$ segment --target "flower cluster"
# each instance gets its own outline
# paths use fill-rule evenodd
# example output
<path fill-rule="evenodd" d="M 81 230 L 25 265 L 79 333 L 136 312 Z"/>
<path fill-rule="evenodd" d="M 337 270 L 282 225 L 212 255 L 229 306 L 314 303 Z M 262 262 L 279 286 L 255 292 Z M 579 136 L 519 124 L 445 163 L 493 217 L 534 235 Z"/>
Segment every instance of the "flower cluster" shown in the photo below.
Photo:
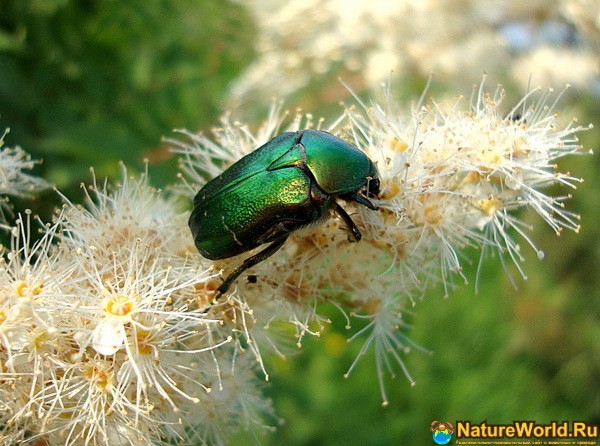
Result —
<path fill-rule="evenodd" d="M 35 223 L 28 212 L 19 218 L 13 231 L 11 248 L 5 250 L 0 270 L 0 381 L 2 385 L 2 444 L 14 444 L 20 441 L 41 439 L 47 444 L 148 444 L 188 438 L 191 434 L 205 440 L 244 425 L 248 421 L 230 414 L 251 397 L 256 386 L 248 379 L 235 382 L 225 378 L 233 366 L 231 355 L 218 347 L 232 341 L 206 310 L 206 290 L 214 273 L 193 249 L 183 213 L 177 209 L 176 203 L 148 186 L 145 176 L 138 180 L 128 177 L 123 168 L 123 182 L 114 189 L 94 183 L 85 189 L 89 204 L 85 207 L 67 201 L 51 225 L 45 225 L 38 240 L 33 242 Z M 240 359 L 247 374 L 254 367 L 250 360 Z M 211 397 L 212 391 L 228 394 L 228 401 Z M 261 407 L 251 408 L 251 414 L 259 412 Z M 222 412 L 231 416 L 214 416 Z"/>
<path fill-rule="evenodd" d="M 559 118 L 554 111 L 553 92 L 534 89 L 512 108 L 502 111 L 504 92 L 500 87 L 494 94 L 485 93 L 482 83 L 468 102 L 461 98 L 447 110 L 440 104 L 420 100 L 408 114 L 396 104 L 387 90 L 384 105 L 375 104 L 349 108 L 341 118 L 328 127 L 313 123 L 312 117 L 298 114 L 283 129 L 284 116 L 276 103 L 266 124 L 253 136 L 245 125 L 234 123 L 225 117 L 213 140 L 204 135 L 190 135 L 193 144 L 177 143 L 177 150 L 184 154 L 183 169 L 187 179 L 187 195 L 191 197 L 197 189 L 241 156 L 250 152 L 280 132 L 315 127 L 338 134 L 366 153 L 378 166 L 382 188 L 377 204 L 381 210 L 375 212 L 365 207 L 344 203 L 363 235 L 361 243 L 349 243 L 341 222 L 336 218 L 295 232 L 274 256 L 248 271 L 251 281 L 241 277 L 227 299 L 240 313 L 253 316 L 242 320 L 256 352 L 261 344 L 274 345 L 273 320 L 287 320 L 295 327 L 298 345 L 305 334 L 319 334 L 327 322 L 317 311 L 320 302 L 331 302 L 347 315 L 349 328 L 357 319 L 364 328 L 349 339 L 364 339 L 364 345 L 358 360 L 367 348 L 374 346 L 380 382 L 387 371 L 399 366 L 411 381 L 399 352 L 406 352 L 413 346 L 401 330 L 407 324 L 402 317 L 430 285 L 441 283 L 446 295 L 458 277 L 466 282 L 461 260 L 467 247 L 480 250 L 480 265 L 489 254 L 510 259 L 524 276 L 520 264 L 524 258 L 516 236 L 533 246 L 527 233 L 530 228 L 520 220 L 516 211 L 525 208 L 535 211 L 558 233 L 564 228 L 578 230 L 578 216 L 564 208 L 565 197 L 546 196 L 541 189 L 553 184 L 575 188 L 580 179 L 556 171 L 555 159 L 580 151 L 575 134 L 582 128 L 571 122 L 560 128 Z M 214 263 L 225 273 L 241 263 L 240 257 Z M 387 402 L 384 386 L 381 397 Z M 533 247 L 539 258 L 543 252 Z"/>
<path fill-rule="evenodd" d="M 503 90 L 490 94 L 476 88 L 470 102 L 460 99 L 450 107 L 421 99 L 407 112 L 397 105 L 386 90 L 385 103 L 351 107 L 329 126 L 299 113 L 290 118 L 276 103 L 264 125 L 256 132 L 226 116 L 212 137 L 184 132 L 188 141 L 170 141 L 182 156 L 182 182 L 169 197 L 148 185 L 147 175 L 132 179 L 122 167 L 122 182 L 114 186 L 93 182 L 84 186 L 86 205 L 74 204 L 66 198 L 51 224 L 43 224 L 27 212 L 19 216 L 11 234 L 11 246 L 3 247 L 0 271 L 0 445 L 39 441 L 45 444 L 124 445 L 199 441 L 222 445 L 233 431 L 269 428 L 263 417 L 271 414 L 270 402 L 261 393 L 259 374 L 269 378 L 262 352 L 273 351 L 283 355 L 309 335 L 319 335 L 330 321 L 320 312 L 322 302 L 335 306 L 347 319 L 349 341 L 364 342 L 348 374 L 367 350 L 374 348 L 383 402 L 387 403 L 383 376 L 400 368 L 412 382 L 401 356 L 414 346 L 405 334 L 405 316 L 427 288 L 440 283 L 446 294 L 458 279 L 467 281 L 461 267 L 466 246 L 480 250 L 480 263 L 490 254 L 513 261 L 521 271 L 522 252 L 515 236 L 533 245 L 516 211 L 524 207 L 538 213 L 554 230 L 578 229 L 578 217 L 564 208 L 564 198 L 545 195 L 540 189 L 557 183 L 574 189 L 580 179 L 557 171 L 555 159 L 580 151 L 575 135 L 581 128 L 572 122 L 561 127 L 550 92 L 532 91 L 515 107 L 502 111 Z M 342 202 L 364 236 L 360 243 L 349 243 L 343 222 L 334 217 L 294 232 L 279 252 L 240 275 L 228 292 L 215 301 L 220 280 L 256 251 L 213 262 L 199 256 L 186 223 L 190 213 L 178 206 L 188 203 L 201 186 L 243 156 L 284 131 L 315 127 L 339 135 L 366 153 L 378 166 L 382 191 L 376 201 L 379 211 Z"/>
<path fill-rule="evenodd" d="M 26 171 L 31 170 L 36 163 L 29 155 L 19 147 L 10 148 L 8 147 L 2 148 L 8 130 L 5 130 L 0 136 L 0 226 L 5 220 L 5 212 L 10 210 L 7 203 L 8 196 L 25 196 L 48 187 L 48 183 L 39 177 L 28 174 Z"/>
<path fill-rule="evenodd" d="M 354 88 L 375 87 L 393 71 L 397 77 L 407 73 L 418 73 L 423 77 L 434 71 L 439 79 L 462 88 L 485 72 L 498 76 L 495 80 L 508 79 L 526 89 L 530 76 L 537 83 L 548 85 L 561 85 L 567 82 L 586 91 L 594 90 L 598 75 L 596 49 L 599 35 L 598 2 L 581 0 L 533 1 L 466 1 L 440 0 L 436 1 L 406 0 L 398 2 L 363 0 L 296 0 L 283 3 L 244 1 L 258 26 L 258 56 L 234 84 L 231 96 L 234 105 L 252 104 L 264 97 L 293 95 L 318 79 L 351 78 Z M 344 94 L 343 90 L 329 87 L 322 95 L 332 102 Z"/>

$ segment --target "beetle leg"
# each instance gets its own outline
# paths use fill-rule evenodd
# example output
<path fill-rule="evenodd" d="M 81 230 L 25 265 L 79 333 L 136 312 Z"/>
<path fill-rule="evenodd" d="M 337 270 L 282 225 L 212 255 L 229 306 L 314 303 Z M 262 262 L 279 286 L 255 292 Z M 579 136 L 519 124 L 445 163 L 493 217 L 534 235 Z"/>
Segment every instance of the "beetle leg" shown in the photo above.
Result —
<path fill-rule="evenodd" d="M 355 224 L 351 218 L 343 208 L 336 201 L 335 206 L 335 210 L 342 219 L 346 224 L 351 233 L 354 238 L 354 241 L 359 241 L 363 237 L 358 228 Z"/>
<path fill-rule="evenodd" d="M 232 284 L 237 278 L 242 273 L 249 268 L 261 262 L 269 257 L 279 250 L 288 238 L 289 234 L 286 234 L 274 241 L 264 249 L 256 254 L 246 259 L 243 263 L 230 273 L 217 290 L 217 293 L 214 299 L 216 301 L 225 293 L 226 293 Z"/>

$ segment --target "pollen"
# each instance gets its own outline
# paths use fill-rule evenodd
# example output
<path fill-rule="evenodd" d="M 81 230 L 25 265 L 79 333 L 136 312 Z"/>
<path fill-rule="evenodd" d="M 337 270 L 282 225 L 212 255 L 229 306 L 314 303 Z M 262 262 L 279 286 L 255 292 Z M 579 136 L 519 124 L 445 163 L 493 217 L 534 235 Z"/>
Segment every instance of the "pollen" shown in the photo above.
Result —
<path fill-rule="evenodd" d="M 490 148 L 491 149 L 482 150 L 480 156 L 485 164 L 493 166 L 502 165 L 505 160 L 503 156 L 494 149 Z"/>
<path fill-rule="evenodd" d="M 31 297 L 39 295 L 42 291 L 43 287 L 43 282 L 35 283 L 32 285 L 26 281 L 22 280 L 17 280 L 15 283 L 15 292 L 18 297 Z"/>
<path fill-rule="evenodd" d="M 32 342 L 30 345 L 31 350 L 39 351 L 44 351 L 48 347 L 54 336 L 53 337 L 54 329 L 43 329 L 39 328 L 34 331 L 31 336 Z"/>
<path fill-rule="evenodd" d="M 105 300 L 103 305 L 103 309 L 108 313 L 114 316 L 123 317 L 129 315 L 133 311 L 135 304 L 135 299 L 129 295 L 113 294 Z"/>
<path fill-rule="evenodd" d="M 471 184 L 479 182 L 483 178 L 481 173 L 479 171 L 475 170 L 471 170 L 465 177 L 463 181 L 464 184 Z M 484 170 L 486 169 L 482 169 L 482 171 Z"/>
<path fill-rule="evenodd" d="M 136 335 L 138 353 L 142 355 L 148 355 L 152 354 L 153 350 L 151 343 L 153 336 L 151 332 L 144 330 L 139 330 Z"/>
<path fill-rule="evenodd" d="M 214 278 L 208 280 L 204 282 L 200 282 L 193 285 L 195 291 L 196 297 L 196 305 L 201 308 L 206 307 L 212 303 L 217 293 L 217 291 L 220 285 L 220 281 Z"/>
<path fill-rule="evenodd" d="M 401 139 L 395 136 L 390 141 L 390 148 L 395 152 L 401 153 L 405 152 L 408 147 L 407 143 Z"/>
<path fill-rule="evenodd" d="M 368 300 L 364 305 L 364 311 L 368 314 L 373 315 L 371 314 L 376 314 L 381 311 L 381 299 L 378 297 L 373 296 L 373 297 Z"/>
<path fill-rule="evenodd" d="M 380 193 L 380 198 L 384 200 L 388 200 L 393 198 L 398 195 L 401 191 L 400 186 L 395 177 L 392 181 L 385 185 L 381 194 Z"/>
<path fill-rule="evenodd" d="M 481 211 L 487 216 L 491 216 L 496 213 L 496 212 L 502 205 L 502 201 L 494 197 L 490 197 L 481 201 L 480 206 Z"/>
<path fill-rule="evenodd" d="M 108 369 L 108 364 L 102 363 L 96 364 L 98 365 L 88 363 L 84 367 L 82 374 L 83 377 L 87 379 L 94 384 L 97 389 L 102 393 L 107 393 L 110 389 L 112 385 L 113 381 L 113 373 Z M 100 366 L 106 366 L 101 368 Z"/>
<path fill-rule="evenodd" d="M 529 147 L 523 137 L 517 137 L 513 143 L 512 146 L 512 155 L 515 156 L 526 156 L 529 152 Z"/>
<path fill-rule="evenodd" d="M 425 222 L 430 225 L 438 225 L 443 222 L 443 217 L 437 204 L 426 204 L 423 209 L 422 215 Z"/>

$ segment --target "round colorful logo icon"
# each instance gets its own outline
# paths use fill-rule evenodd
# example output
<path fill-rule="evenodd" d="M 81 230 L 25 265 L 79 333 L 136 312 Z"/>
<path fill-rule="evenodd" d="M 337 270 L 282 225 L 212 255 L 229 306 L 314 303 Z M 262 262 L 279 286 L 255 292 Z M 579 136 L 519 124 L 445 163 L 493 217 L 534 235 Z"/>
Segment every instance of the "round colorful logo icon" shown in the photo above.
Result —
<path fill-rule="evenodd" d="M 434 442 L 439 445 L 447 445 L 451 440 L 454 429 L 453 425 L 449 422 L 432 421 L 430 428 L 430 430 L 432 433 L 432 437 Z"/>

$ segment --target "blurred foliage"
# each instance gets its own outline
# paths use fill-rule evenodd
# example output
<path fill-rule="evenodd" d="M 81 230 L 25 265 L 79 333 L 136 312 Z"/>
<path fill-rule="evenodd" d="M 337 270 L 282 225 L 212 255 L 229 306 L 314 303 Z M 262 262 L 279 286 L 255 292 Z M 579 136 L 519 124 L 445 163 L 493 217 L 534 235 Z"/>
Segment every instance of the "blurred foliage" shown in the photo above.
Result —
<path fill-rule="evenodd" d="M 547 255 L 541 262 L 526 248 L 528 281 L 517 280 L 516 292 L 496 258 L 487 261 L 477 296 L 471 284 L 458 290 L 448 299 L 442 299 L 442 290 L 432 290 L 416 305 L 410 337 L 434 355 L 413 351 L 405 359 L 416 384 L 413 388 L 402 375 L 386 382 L 391 406 L 383 408 L 372 355 L 364 357 L 348 379 L 342 379 L 360 347 L 359 339 L 346 344 L 344 322 L 337 311 L 331 310 L 332 325 L 320 339 L 306 339 L 302 350 L 285 360 L 275 357 L 268 360 L 271 380 L 269 390 L 278 416 L 285 420 L 274 433 L 261 438 L 267 444 L 306 445 L 432 445 L 428 426 L 433 420 L 502 423 L 526 419 L 542 422 L 569 420 L 600 422 L 600 275 L 596 266 L 600 264 L 599 185 L 596 179 L 600 170 L 598 156 L 580 156 L 561 161 L 562 169 L 586 179 L 567 205 L 582 216 L 582 233 L 556 236 L 537 217 L 529 219 L 535 226 L 534 241 Z M 244 9 L 234 2 L 193 0 L 144 2 L 139 1 L 0 0 L 0 125 L 12 127 L 6 145 L 18 145 L 44 161 L 39 173 L 54 183 L 69 196 L 79 201 L 78 182 L 90 180 L 88 168 L 93 165 L 99 178 L 115 173 L 118 159 L 126 162 L 129 168 L 141 168 L 143 158 L 149 158 L 152 183 L 161 186 L 174 181 L 174 159 L 160 140 L 174 128 L 207 129 L 217 124 L 229 83 L 252 60 L 255 28 Z M 346 94 L 335 76 L 324 76 L 298 97 L 285 102 L 291 107 L 302 105 L 317 116 L 326 115 Z M 600 121 L 597 95 L 571 93 L 568 104 L 583 124 Z M 401 81 L 401 98 L 419 96 L 426 80 L 409 76 Z M 42 213 L 58 203 L 51 191 L 35 202 L 17 201 L 16 208 L 31 207 Z M 600 137 L 595 129 L 579 135 L 585 148 L 597 148 Z M 255 437 L 241 432 L 233 444 L 255 444 Z M 267 98 L 253 110 L 265 110 L 271 98 Z M 465 274 L 474 282 L 474 268 Z"/>
<path fill-rule="evenodd" d="M 175 161 L 161 139 L 175 128 L 206 129 L 214 125 L 220 112 L 220 104 L 230 82 L 252 58 L 253 25 L 242 9 L 232 2 L 209 2 L 200 0 L 162 1 L 148 2 L 141 0 L 126 1 L 0 0 L 0 123 L 12 129 L 6 145 L 20 145 L 35 157 L 44 158 L 43 175 L 69 196 L 81 181 L 90 181 L 89 169 L 92 165 L 99 178 L 115 173 L 120 159 L 133 169 L 142 167 L 144 158 L 148 158 L 154 183 L 159 186 L 173 181 Z"/>

